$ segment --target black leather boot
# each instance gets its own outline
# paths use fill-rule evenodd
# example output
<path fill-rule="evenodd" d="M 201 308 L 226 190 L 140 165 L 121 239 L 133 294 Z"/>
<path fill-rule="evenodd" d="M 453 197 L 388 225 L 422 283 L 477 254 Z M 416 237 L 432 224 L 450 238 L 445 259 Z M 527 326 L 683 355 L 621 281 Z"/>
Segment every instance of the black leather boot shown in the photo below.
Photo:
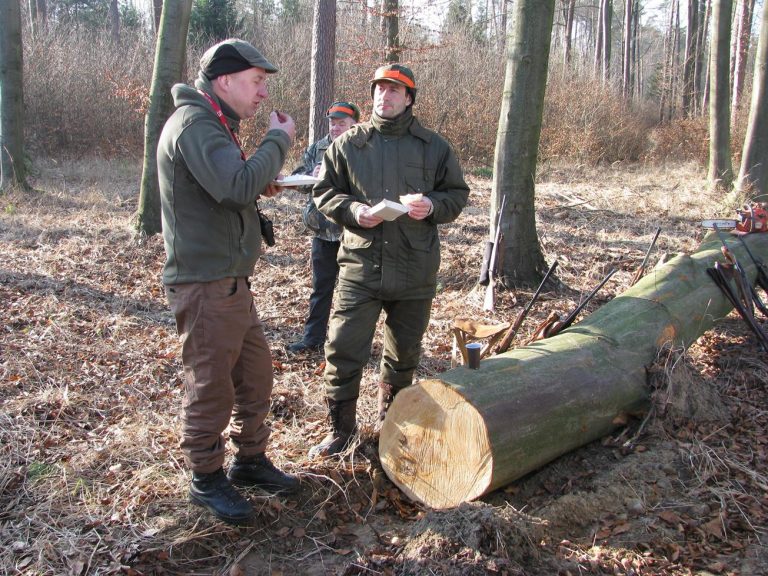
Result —
<path fill-rule="evenodd" d="M 327 436 L 317 445 L 312 448 L 309 452 L 309 457 L 314 458 L 318 456 L 324 457 L 334 455 L 339 453 L 346 449 L 352 436 L 356 430 L 356 406 L 357 398 L 344 401 L 327 400 L 329 411 L 329 417 L 331 424 L 331 430 Z"/>
<path fill-rule="evenodd" d="M 236 525 L 247 523 L 253 512 L 250 502 L 246 499 L 233 487 L 221 468 L 213 473 L 203 473 L 193 472 L 192 480 L 189 490 L 189 497 L 192 502 L 206 508 L 218 518 L 228 523 Z"/>
<path fill-rule="evenodd" d="M 236 457 L 228 473 L 228 477 L 234 485 L 257 487 L 275 493 L 287 493 L 294 492 L 299 488 L 300 482 L 297 476 L 285 473 L 278 469 L 264 453 L 249 457 Z"/>

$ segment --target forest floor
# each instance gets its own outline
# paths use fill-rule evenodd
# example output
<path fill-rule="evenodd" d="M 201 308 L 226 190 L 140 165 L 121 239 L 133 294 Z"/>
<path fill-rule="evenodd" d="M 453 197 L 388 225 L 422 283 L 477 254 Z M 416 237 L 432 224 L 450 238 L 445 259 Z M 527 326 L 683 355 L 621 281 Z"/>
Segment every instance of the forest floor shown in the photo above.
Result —
<path fill-rule="evenodd" d="M 160 281 L 164 247 L 158 236 L 137 243 L 131 230 L 141 166 L 115 161 L 42 162 L 32 182 L 40 192 L 0 196 L 0 569 L 0 574 L 58 575 L 143 574 L 301 575 L 351 574 L 650 575 L 768 575 L 768 362 L 750 331 L 731 313 L 687 350 L 662 354 L 648 384 L 653 408 L 645 422 L 632 420 L 607 437 L 565 455 L 479 501 L 439 512 L 410 501 L 382 474 L 373 430 L 376 374 L 382 344 L 378 334 L 362 385 L 359 443 L 341 458 L 309 461 L 306 451 L 326 433 L 321 354 L 288 355 L 284 346 L 300 337 L 310 289 L 309 237 L 298 217 L 305 198 L 294 191 L 262 203 L 275 222 L 278 243 L 258 263 L 252 287 L 273 353 L 275 384 L 270 422 L 273 429 L 269 452 L 275 463 L 302 476 L 302 490 L 294 497 L 280 498 L 254 490 L 247 493 L 258 512 L 251 526 L 232 528 L 187 502 L 188 475 L 178 449 L 182 389 L 179 344 Z M 656 263 L 663 254 L 693 253 L 704 236 L 699 219 L 725 215 L 696 165 L 543 168 L 537 180 L 538 232 L 547 263 L 558 257 L 561 288 L 546 293 L 523 326 L 521 341 L 549 311 L 567 312 L 614 266 L 620 270 L 589 305 L 589 312 L 626 290 L 658 226 L 663 229 L 649 262 Z M 488 228 L 490 180 L 470 177 L 472 192 L 467 208 L 455 223 L 441 227 L 443 263 L 418 379 L 434 377 L 450 368 L 452 320 L 459 315 L 492 322 L 513 320 L 534 290 L 501 291 L 493 315 L 482 312 L 483 292 L 476 284 Z"/>

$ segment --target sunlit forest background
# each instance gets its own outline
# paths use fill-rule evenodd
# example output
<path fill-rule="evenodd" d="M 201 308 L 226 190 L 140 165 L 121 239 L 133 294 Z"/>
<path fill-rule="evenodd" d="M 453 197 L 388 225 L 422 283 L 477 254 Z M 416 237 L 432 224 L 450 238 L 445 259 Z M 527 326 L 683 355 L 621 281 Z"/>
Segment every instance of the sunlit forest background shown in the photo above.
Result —
<path fill-rule="evenodd" d="M 708 148 L 706 86 L 707 34 L 699 34 L 698 57 L 689 53 L 686 6 L 677 1 L 632 3 L 630 59 L 625 58 L 626 17 L 621 2 L 614 2 L 608 42 L 600 44 L 600 2 L 567 0 L 557 3 L 540 152 L 540 161 L 562 160 L 585 164 L 692 159 L 706 166 Z M 154 56 L 157 0 L 31 0 L 24 11 L 25 124 L 28 154 L 61 157 L 95 154 L 111 157 L 140 155 L 143 144 L 143 120 L 147 105 Z M 504 29 L 508 7 L 495 0 L 473 3 L 468 0 L 404 2 L 398 7 L 400 60 L 415 69 L 419 90 L 417 112 L 426 124 L 447 135 L 468 167 L 488 171 L 492 161 L 504 76 Z M 190 26 L 187 77 L 193 80 L 201 52 L 214 41 L 232 35 L 252 41 L 281 69 L 270 81 L 270 107 L 282 109 L 297 119 L 298 136 L 293 155 L 307 145 L 313 4 L 307 0 L 195 0 Z M 365 117 L 368 113 L 369 82 L 373 69 L 382 62 L 382 7 L 370 1 L 338 1 L 335 96 L 360 102 Z M 737 161 L 747 117 L 752 63 L 756 40 L 753 36 L 753 1 L 746 36 L 734 33 L 732 60 L 741 77 L 734 74 L 732 142 Z M 244 126 L 245 144 L 253 146 L 264 129 L 265 114 Z M 701 2 L 700 25 L 707 25 L 708 2 Z M 733 24 L 738 27 L 742 7 L 751 2 L 738 2 Z"/>

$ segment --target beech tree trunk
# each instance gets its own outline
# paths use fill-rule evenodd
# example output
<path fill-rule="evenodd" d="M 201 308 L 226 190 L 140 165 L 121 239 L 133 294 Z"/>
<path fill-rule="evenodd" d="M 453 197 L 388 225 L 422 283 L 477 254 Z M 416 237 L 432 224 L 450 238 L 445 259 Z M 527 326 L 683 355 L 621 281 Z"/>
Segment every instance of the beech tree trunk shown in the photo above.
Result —
<path fill-rule="evenodd" d="M 512 7 L 513 13 L 508 41 L 504 89 L 496 140 L 489 238 L 496 238 L 496 216 L 503 198 L 507 198 L 501 220 L 502 241 L 500 245 L 498 265 L 505 286 L 538 285 L 547 267 L 542 254 L 536 229 L 534 203 L 536 170 L 541 129 L 549 58 L 551 32 L 554 18 L 555 0 L 518 0 Z"/>
<path fill-rule="evenodd" d="M 692 256 L 682 255 L 653 270 L 633 287 L 559 335 L 483 360 L 478 370 L 459 367 L 401 391 L 395 398 L 384 421 L 379 440 L 379 453 L 384 472 L 409 498 L 435 508 L 452 507 L 506 485 L 567 452 L 602 437 L 618 426 L 617 416 L 642 412 L 648 408 L 647 368 L 655 362 L 660 349 L 670 344 L 687 347 L 732 310 L 730 304 L 705 271 L 722 259 L 719 238 L 711 233 Z M 733 238 L 727 242 L 753 283 L 757 270 L 742 245 Z M 752 234 L 744 237 L 755 257 L 768 258 L 768 234 Z"/>
<path fill-rule="evenodd" d="M 120 40 L 120 17 L 118 0 L 111 0 L 109 7 L 110 33 L 111 40 L 113 44 L 119 44 Z"/>
<path fill-rule="evenodd" d="M 164 0 L 161 22 L 156 47 L 153 76 L 150 91 L 149 109 L 145 117 L 144 151 L 143 168 L 138 208 L 136 216 L 136 229 L 139 234 L 149 236 L 161 232 L 161 213 L 156 154 L 158 142 L 163 127 L 173 110 L 171 91 L 173 84 L 181 81 L 186 55 L 186 43 L 191 11 L 192 0 Z"/>
<path fill-rule="evenodd" d="M 564 70 L 569 70 L 572 62 L 572 51 L 573 29 L 575 10 L 575 0 L 563 0 L 563 5 L 564 27 L 563 31 L 564 53 Z"/>

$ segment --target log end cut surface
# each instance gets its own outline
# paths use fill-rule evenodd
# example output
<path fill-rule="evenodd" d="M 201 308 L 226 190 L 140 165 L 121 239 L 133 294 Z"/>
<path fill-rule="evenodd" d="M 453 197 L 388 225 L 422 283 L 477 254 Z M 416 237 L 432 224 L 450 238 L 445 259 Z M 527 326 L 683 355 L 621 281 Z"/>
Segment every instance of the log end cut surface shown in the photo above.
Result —
<path fill-rule="evenodd" d="M 401 391 L 395 398 L 382 427 L 379 442 L 380 459 L 385 473 L 408 497 L 434 508 L 448 508 L 479 497 L 488 489 L 492 478 L 493 460 L 486 425 L 480 413 L 457 391 L 438 380 L 427 380 Z"/>

